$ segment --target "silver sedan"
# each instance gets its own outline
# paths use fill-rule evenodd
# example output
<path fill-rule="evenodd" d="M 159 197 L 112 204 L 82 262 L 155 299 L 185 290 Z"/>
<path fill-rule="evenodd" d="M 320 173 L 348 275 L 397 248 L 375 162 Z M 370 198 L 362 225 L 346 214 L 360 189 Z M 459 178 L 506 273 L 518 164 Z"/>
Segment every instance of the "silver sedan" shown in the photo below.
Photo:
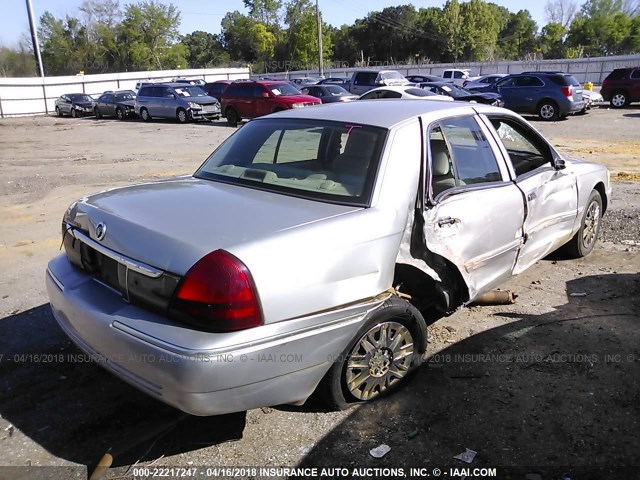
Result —
<path fill-rule="evenodd" d="M 247 123 L 214 151 L 193 176 L 114 189 L 88 196 L 72 204 L 63 216 L 62 233 L 65 252 L 49 263 L 46 279 L 51 306 L 59 325 L 79 347 L 122 379 L 162 401 L 195 415 L 211 415 L 286 403 L 301 404 L 317 389 L 332 407 L 341 408 L 375 398 L 398 387 L 423 360 L 427 345 L 426 324 L 417 306 L 450 313 L 561 247 L 571 256 L 586 256 L 594 246 L 612 192 L 605 167 L 564 157 L 516 113 L 487 105 L 409 100 L 381 102 L 353 102 L 276 113 Z"/>

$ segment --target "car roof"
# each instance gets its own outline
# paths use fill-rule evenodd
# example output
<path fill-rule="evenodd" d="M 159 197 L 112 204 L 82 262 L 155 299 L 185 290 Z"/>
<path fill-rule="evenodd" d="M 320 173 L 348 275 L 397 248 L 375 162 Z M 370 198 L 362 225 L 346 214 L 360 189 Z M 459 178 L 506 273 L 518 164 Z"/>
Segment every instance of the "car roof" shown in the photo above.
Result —
<path fill-rule="evenodd" d="M 422 99 L 376 99 L 378 100 L 364 101 L 360 100 L 352 102 L 328 104 L 298 109 L 291 109 L 269 115 L 269 118 L 311 119 L 337 121 L 389 128 L 420 116 L 431 115 L 437 117 L 444 117 L 453 114 L 472 114 L 476 111 L 509 114 L 507 110 L 486 105 L 463 102 L 452 102 L 426 101 Z M 251 121 L 260 121 L 259 118 Z"/>
<path fill-rule="evenodd" d="M 377 87 L 366 92 L 365 93 L 369 93 L 373 91 L 377 91 L 384 90 L 393 91 L 403 93 L 407 91 L 409 89 L 414 89 L 418 87 L 411 85 L 388 85 L 390 86 L 385 86 Z"/>
<path fill-rule="evenodd" d="M 201 87 L 202 85 L 183 83 L 185 82 L 164 82 L 159 85 L 166 86 L 179 88 L 192 87 Z"/>

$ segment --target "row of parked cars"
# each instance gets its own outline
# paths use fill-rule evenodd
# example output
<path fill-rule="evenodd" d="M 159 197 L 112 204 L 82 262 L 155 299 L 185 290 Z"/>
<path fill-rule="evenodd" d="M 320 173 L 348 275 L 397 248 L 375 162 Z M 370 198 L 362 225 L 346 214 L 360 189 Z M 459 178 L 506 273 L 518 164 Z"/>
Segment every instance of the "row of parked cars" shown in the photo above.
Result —
<path fill-rule="evenodd" d="M 631 102 L 640 100 L 640 68 L 615 69 L 603 82 L 602 95 L 583 88 L 571 74 L 553 71 L 524 72 L 517 74 L 492 74 L 474 78 L 459 70 L 444 71 L 446 78 L 423 75 L 404 76 L 394 71 L 354 71 L 350 79 L 335 77 L 318 80 L 306 77 L 289 81 L 266 78 L 255 80 L 224 80 L 208 83 L 201 80 L 175 79 L 171 82 L 156 83 L 138 82 L 138 91 L 107 91 L 96 100 L 85 94 L 70 94 L 61 96 L 56 102 L 56 115 L 115 117 L 122 120 L 136 115 L 146 121 L 156 118 L 176 119 L 181 123 L 203 119 L 214 120 L 225 117 L 230 125 L 236 126 L 242 119 L 250 119 L 283 110 L 299 108 L 320 104 L 361 100 L 400 98 L 445 101 L 458 100 L 504 107 L 520 113 L 537 115 L 544 120 L 553 121 L 573 114 L 586 113 L 594 104 L 608 99 L 613 107 L 623 107 Z"/>

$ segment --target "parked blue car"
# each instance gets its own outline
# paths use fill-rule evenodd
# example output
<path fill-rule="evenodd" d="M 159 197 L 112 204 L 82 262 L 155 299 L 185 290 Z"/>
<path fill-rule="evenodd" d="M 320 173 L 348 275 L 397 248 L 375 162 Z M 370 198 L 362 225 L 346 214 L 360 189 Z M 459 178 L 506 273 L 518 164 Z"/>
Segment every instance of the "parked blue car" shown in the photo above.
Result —
<path fill-rule="evenodd" d="M 484 88 L 476 89 L 475 92 L 490 92 L 499 93 L 505 103 L 505 107 L 517 112 L 527 114 L 537 114 L 542 120 L 553 121 L 584 110 L 587 107 L 582 95 L 583 89 L 579 82 L 571 75 L 563 72 L 546 72 L 538 71 L 510 75 Z"/>

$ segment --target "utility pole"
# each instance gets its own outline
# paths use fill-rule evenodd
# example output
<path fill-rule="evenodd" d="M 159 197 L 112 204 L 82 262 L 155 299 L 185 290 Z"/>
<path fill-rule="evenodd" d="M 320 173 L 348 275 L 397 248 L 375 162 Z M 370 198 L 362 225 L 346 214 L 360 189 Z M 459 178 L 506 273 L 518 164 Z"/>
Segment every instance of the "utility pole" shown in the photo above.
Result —
<path fill-rule="evenodd" d="M 322 25 L 320 13 L 318 4 L 318 0 L 316 0 L 316 9 L 317 23 L 318 45 L 318 53 L 319 75 L 320 77 L 324 77 L 323 57 L 322 29 Z"/>
<path fill-rule="evenodd" d="M 36 25 L 34 20 L 32 7 L 31 0 L 26 0 L 26 3 L 30 26 L 31 35 L 33 48 L 36 59 L 37 64 L 40 77 L 44 78 L 44 74 L 41 56 L 39 43 L 38 41 Z"/>

